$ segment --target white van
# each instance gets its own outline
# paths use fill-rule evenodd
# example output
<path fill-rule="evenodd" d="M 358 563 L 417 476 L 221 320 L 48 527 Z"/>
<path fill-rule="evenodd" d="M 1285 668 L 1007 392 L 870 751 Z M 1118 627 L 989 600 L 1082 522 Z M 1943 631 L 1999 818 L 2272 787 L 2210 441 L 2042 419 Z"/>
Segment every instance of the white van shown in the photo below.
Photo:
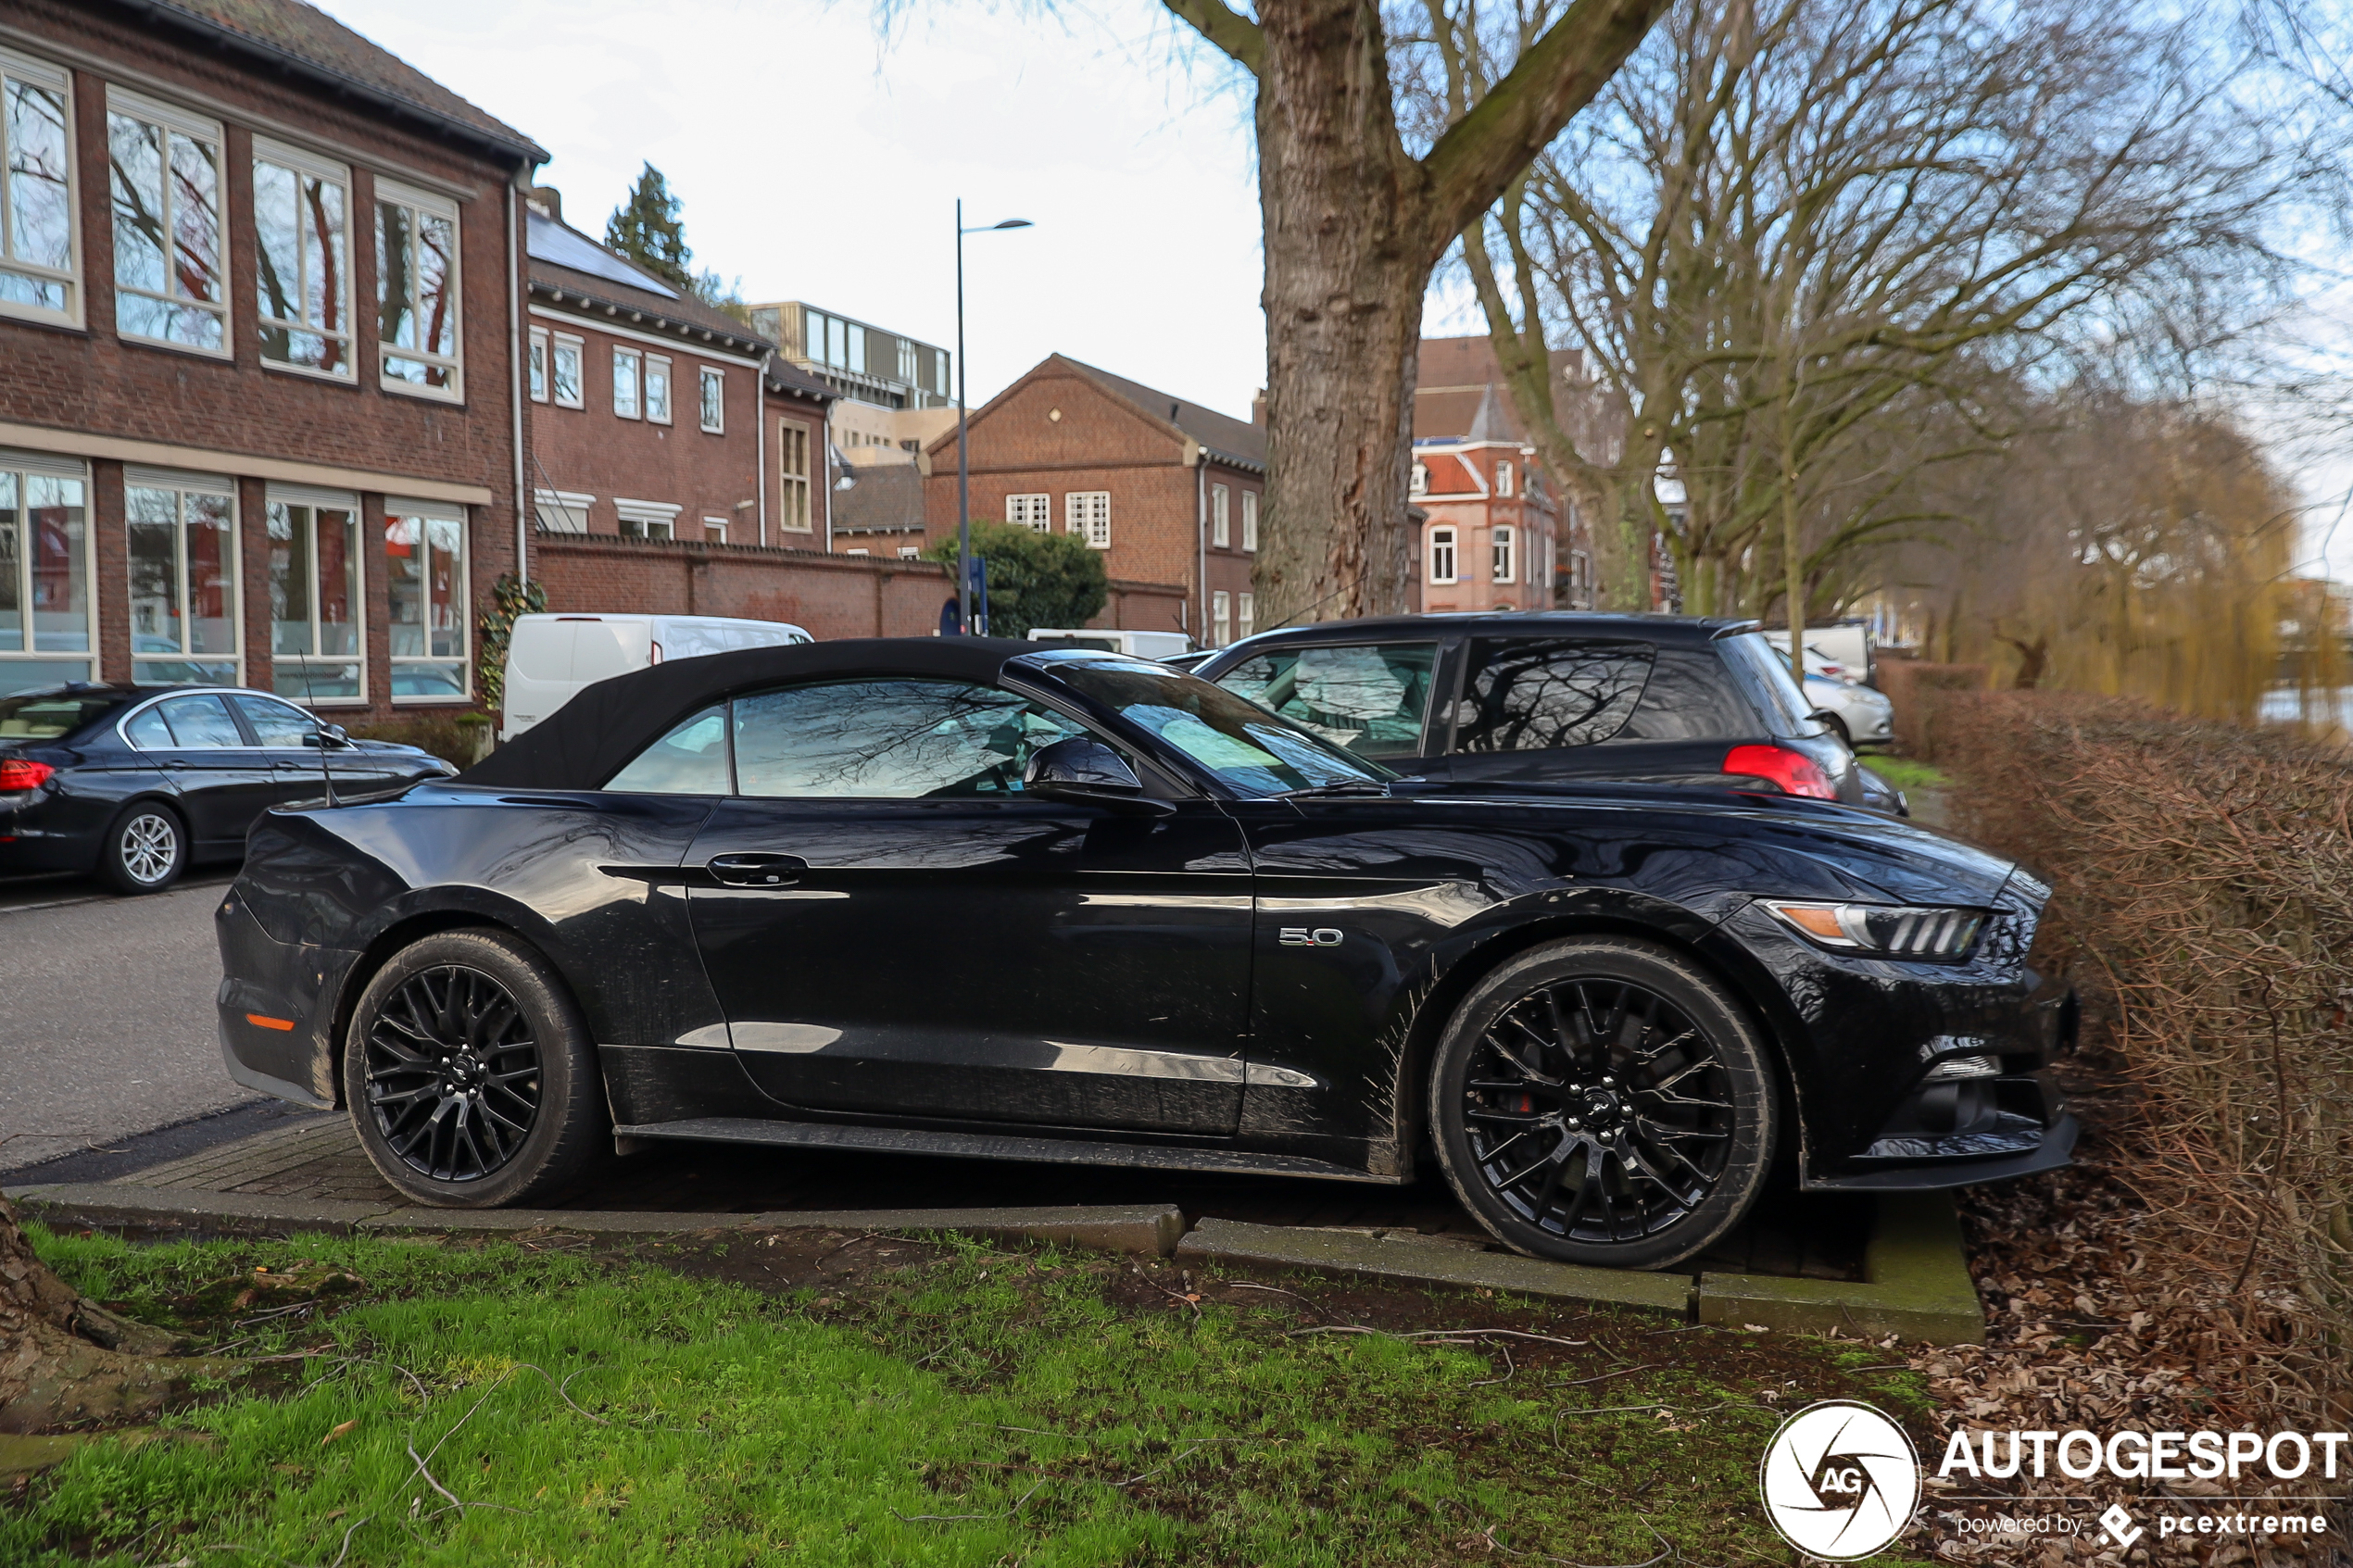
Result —
<path fill-rule="evenodd" d="M 633 614 L 540 614 L 517 617 L 507 654 L 501 741 L 510 740 L 544 720 L 587 684 L 668 660 L 754 647 L 807 645 L 814 640 L 802 627 L 787 623 L 728 618 Z"/>
<path fill-rule="evenodd" d="M 1158 661 L 1188 652 L 1191 640 L 1182 632 L 1084 629 L 1072 630 L 1036 628 L 1028 633 L 1026 640 L 1114 651 Z"/>

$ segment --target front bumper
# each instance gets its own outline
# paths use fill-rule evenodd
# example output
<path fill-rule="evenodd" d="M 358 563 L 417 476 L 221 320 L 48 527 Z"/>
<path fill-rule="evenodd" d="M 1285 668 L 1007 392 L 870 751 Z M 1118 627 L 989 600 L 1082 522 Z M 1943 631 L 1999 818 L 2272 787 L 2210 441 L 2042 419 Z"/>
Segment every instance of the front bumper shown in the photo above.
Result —
<path fill-rule="evenodd" d="M 1939 1190 L 1999 1182 L 2061 1168 L 2070 1163 L 2080 1130 L 2076 1117 L 2062 1110 L 2050 1127 L 2035 1129 L 2032 1147 L 2020 1152 L 1992 1156 L 1975 1155 L 1829 1174 L 1809 1173 L 1800 1185 L 1808 1191 L 1881 1191 Z"/>

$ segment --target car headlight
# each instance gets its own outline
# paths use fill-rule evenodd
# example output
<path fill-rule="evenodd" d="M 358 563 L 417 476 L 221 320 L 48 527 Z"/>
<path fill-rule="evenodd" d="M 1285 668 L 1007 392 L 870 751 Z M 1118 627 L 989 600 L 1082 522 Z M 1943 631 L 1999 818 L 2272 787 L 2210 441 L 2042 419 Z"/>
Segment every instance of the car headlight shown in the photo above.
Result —
<path fill-rule="evenodd" d="M 1984 926 L 1985 911 L 1972 909 L 1766 900 L 1763 906 L 1780 921 L 1818 945 L 1833 949 L 1913 959 L 1955 960 L 1966 957 Z"/>

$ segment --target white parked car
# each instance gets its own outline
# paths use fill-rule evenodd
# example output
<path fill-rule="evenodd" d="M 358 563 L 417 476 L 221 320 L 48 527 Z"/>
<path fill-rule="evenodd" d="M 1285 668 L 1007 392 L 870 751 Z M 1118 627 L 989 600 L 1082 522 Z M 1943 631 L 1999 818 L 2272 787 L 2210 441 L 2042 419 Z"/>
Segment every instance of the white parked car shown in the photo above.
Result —
<path fill-rule="evenodd" d="M 1816 709 L 1825 713 L 1851 747 L 1887 744 L 1893 741 L 1892 705 L 1886 696 L 1871 687 L 1814 671 L 1810 658 L 1804 695 Z"/>
<path fill-rule="evenodd" d="M 1122 653 L 1149 659 L 1164 660 L 1190 649 L 1190 639 L 1180 632 L 1087 629 L 1077 630 L 1036 628 L 1027 633 L 1026 640 L 1039 643 L 1061 644 Z"/>
<path fill-rule="evenodd" d="M 730 618 L 635 614 L 542 613 L 517 617 L 507 655 L 500 741 L 510 740 L 545 720 L 587 684 L 666 660 L 756 647 L 808 644 L 815 640 L 801 627 L 789 623 Z"/>

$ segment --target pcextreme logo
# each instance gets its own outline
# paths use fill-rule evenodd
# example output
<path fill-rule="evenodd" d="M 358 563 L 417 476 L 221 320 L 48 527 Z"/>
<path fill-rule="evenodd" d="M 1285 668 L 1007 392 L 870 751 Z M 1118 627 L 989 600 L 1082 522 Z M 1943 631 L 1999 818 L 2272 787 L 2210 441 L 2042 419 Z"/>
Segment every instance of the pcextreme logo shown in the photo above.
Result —
<path fill-rule="evenodd" d="M 1803 1553 L 1830 1562 L 1855 1562 L 1881 1550 L 1903 1532 L 1919 1502 L 1922 1474 L 1916 1448 L 1900 1425 L 1874 1407 L 1852 1401 L 1826 1400 L 1795 1412 L 1781 1424 L 1767 1446 L 1759 1474 L 1760 1492 L 1768 1518 L 1784 1539 Z"/>

